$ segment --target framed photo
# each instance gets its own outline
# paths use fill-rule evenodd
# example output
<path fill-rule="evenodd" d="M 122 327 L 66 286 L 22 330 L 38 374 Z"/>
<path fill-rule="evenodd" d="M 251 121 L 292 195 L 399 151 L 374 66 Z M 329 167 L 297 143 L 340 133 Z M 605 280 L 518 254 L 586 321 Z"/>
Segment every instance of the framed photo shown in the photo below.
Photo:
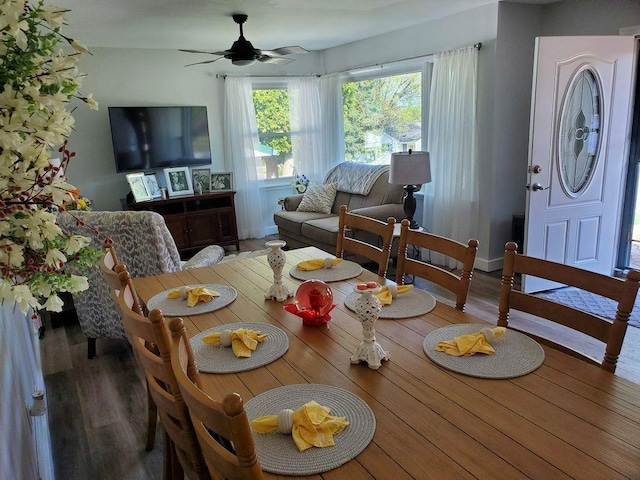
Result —
<path fill-rule="evenodd" d="M 148 191 L 152 199 L 161 198 L 161 191 L 159 186 L 157 177 L 155 173 L 150 174 L 146 174 L 145 179 L 147 186 Z"/>
<path fill-rule="evenodd" d="M 164 173 L 169 197 L 174 197 L 188 195 L 192 195 L 194 192 L 191 178 L 188 167 L 177 167 L 175 168 L 168 168 L 164 169 Z"/>
<path fill-rule="evenodd" d="M 206 192 L 210 191 L 211 181 L 211 173 L 210 168 L 192 168 L 192 176 L 194 191 L 199 192 Z"/>
<path fill-rule="evenodd" d="M 129 184 L 135 201 L 137 202 L 148 201 L 152 199 L 147 187 L 147 183 L 143 172 L 138 173 L 131 173 L 126 175 L 127 180 Z"/>
<path fill-rule="evenodd" d="M 232 172 L 211 172 L 211 177 L 210 192 L 229 191 L 233 189 Z"/>

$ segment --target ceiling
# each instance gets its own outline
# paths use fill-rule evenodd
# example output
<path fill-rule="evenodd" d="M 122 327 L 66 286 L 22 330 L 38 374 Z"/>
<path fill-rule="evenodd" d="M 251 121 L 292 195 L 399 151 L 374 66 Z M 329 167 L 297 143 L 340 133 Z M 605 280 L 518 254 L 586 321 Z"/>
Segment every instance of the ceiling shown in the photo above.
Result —
<path fill-rule="evenodd" d="M 65 34 L 77 39 L 89 47 L 140 48 L 220 50 L 228 49 L 239 36 L 238 26 L 231 18 L 231 13 L 244 13 L 250 16 L 243 28 L 245 37 L 257 48 L 270 49 L 297 44 L 309 50 L 322 50 L 422 23 L 488 4 L 496 3 L 500 0 L 52 0 L 52 4 L 72 10 L 67 16 L 69 25 L 63 29 Z M 509 0 L 521 3 L 547 4 L 559 0 Z"/>

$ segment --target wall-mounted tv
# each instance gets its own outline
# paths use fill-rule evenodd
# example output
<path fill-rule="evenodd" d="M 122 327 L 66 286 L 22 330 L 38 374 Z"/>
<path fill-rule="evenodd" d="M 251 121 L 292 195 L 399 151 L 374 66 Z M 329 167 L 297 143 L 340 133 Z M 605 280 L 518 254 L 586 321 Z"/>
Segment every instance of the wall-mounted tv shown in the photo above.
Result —
<path fill-rule="evenodd" d="M 206 106 L 170 106 L 130 107 L 109 107 L 109 115 L 116 168 L 116 172 L 144 171 L 170 167 L 200 165 L 211 163 L 211 155 L 207 113 Z"/>

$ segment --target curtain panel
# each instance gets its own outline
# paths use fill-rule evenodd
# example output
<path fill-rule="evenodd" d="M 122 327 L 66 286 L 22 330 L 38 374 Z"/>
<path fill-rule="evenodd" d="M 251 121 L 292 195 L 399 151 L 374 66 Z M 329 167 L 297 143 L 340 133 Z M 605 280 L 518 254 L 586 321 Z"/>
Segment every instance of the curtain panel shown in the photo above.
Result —
<path fill-rule="evenodd" d="M 254 154 L 259 142 L 255 111 L 250 79 L 243 77 L 226 77 L 225 82 L 225 107 L 224 111 L 225 127 L 225 162 L 234 175 L 234 188 L 236 192 L 235 202 L 238 233 L 240 239 L 254 238 L 262 238 L 266 235 L 265 216 L 261 208 L 255 207 L 267 205 L 264 199 L 264 192 L 258 179 L 257 170 L 258 160 Z"/>
<path fill-rule="evenodd" d="M 428 149 L 430 153 L 432 180 L 430 187 L 432 194 L 430 231 L 436 234 L 454 239 L 464 243 L 478 235 L 478 210 L 479 198 L 477 172 L 477 140 L 476 136 L 477 124 L 476 112 L 477 104 L 477 77 L 478 49 L 471 46 L 457 50 L 435 54 L 430 95 L 430 103 L 428 129 Z M 431 259 L 436 263 L 445 263 L 444 257 L 435 255 Z M 457 265 L 452 261 L 448 267 L 453 268 Z"/>

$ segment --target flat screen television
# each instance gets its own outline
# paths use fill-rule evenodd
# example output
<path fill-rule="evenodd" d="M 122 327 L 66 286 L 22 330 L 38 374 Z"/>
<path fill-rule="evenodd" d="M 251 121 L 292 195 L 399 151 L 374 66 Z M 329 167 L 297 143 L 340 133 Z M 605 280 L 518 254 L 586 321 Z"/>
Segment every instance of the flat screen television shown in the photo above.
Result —
<path fill-rule="evenodd" d="M 109 107 L 109 116 L 116 168 L 116 172 L 144 171 L 163 168 L 199 165 L 211 163 L 210 139 L 208 125 L 207 111 L 205 106 L 173 106 L 131 107 Z"/>

